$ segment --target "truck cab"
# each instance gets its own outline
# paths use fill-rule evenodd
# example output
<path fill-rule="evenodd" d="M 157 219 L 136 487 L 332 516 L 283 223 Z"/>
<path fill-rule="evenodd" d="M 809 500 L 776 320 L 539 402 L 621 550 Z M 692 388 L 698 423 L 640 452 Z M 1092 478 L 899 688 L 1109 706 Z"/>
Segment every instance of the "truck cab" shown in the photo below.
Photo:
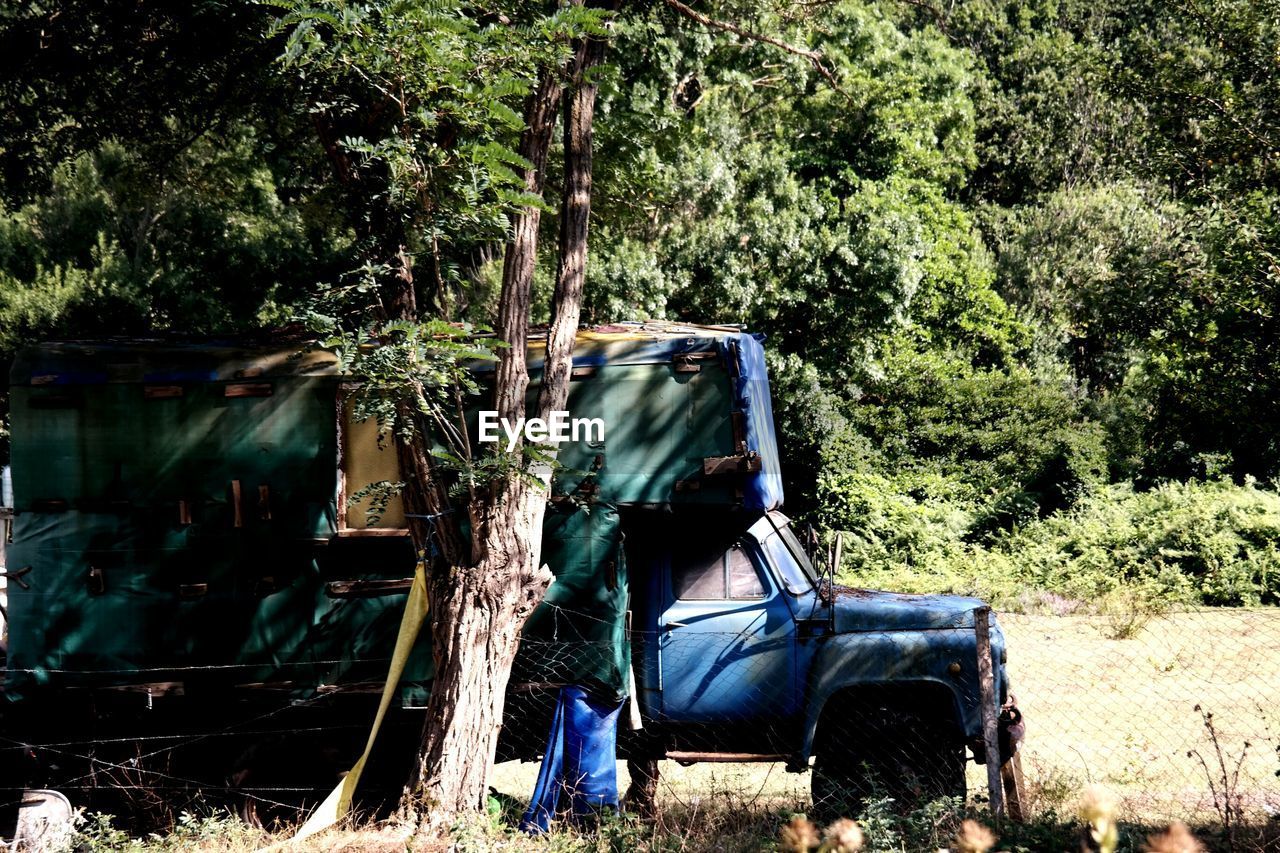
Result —
<path fill-rule="evenodd" d="M 814 803 L 881 792 L 905 803 L 926 796 L 963 796 L 966 747 L 978 761 L 984 761 L 975 618 L 982 601 L 965 597 L 908 595 L 835 586 L 818 573 L 785 514 L 771 510 L 754 519 L 702 517 L 690 521 L 665 515 L 628 524 L 628 551 L 632 577 L 633 637 L 637 697 L 644 726 L 643 748 L 650 757 L 684 761 L 784 761 L 793 772 L 813 768 Z M 990 633 L 997 697 L 1003 705 L 1007 692 L 1004 637 L 992 618 Z"/>

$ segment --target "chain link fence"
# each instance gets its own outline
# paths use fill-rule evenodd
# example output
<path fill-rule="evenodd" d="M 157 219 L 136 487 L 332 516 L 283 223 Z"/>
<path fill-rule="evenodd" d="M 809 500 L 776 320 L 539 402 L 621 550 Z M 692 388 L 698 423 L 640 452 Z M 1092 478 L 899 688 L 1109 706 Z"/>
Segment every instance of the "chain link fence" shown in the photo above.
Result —
<path fill-rule="evenodd" d="M 1176 612 L 1147 620 L 1070 613 L 1043 615 L 1002 614 L 1000 618 L 1009 642 L 1009 667 L 1013 690 L 1027 719 L 1027 736 L 1020 752 L 1032 810 L 1068 809 L 1084 784 L 1101 783 L 1117 794 L 1128 817 L 1152 824 L 1180 820 L 1194 825 L 1219 824 L 1226 820 L 1267 821 L 1280 812 L 1277 741 L 1280 730 L 1280 610 L 1218 608 Z"/>
<path fill-rule="evenodd" d="M 1007 642 L 1009 679 L 1026 727 L 1018 753 L 1022 771 L 1021 804 L 1027 818 L 1070 818 L 1086 785 L 1101 782 L 1118 797 L 1124 820 L 1159 827 L 1177 819 L 1198 827 L 1269 824 L 1280 811 L 1276 709 L 1280 704 L 1280 610 L 1200 609 L 1125 621 L 1063 608 L 1058 612 L 997 614 Z M 618 708 L 618 790 L 630 791 L 632 810 L 681 813 L 689 820 L 726 820 L 739 812 L 855 814 L 869 802 L 891 801 L 899 809 L 962 792 L 978 807 L 986 802 L 987 770 L 973 763 L 974 728 L 954 719 L 954 701 L 927 685 L 910 694 L 858 689 L 837 694 L 818 723 L 810 767 L 790 760 L 805 737 L 802 702 L 813 685 L 798 684 L 805 651 L 763 612 L 745 605 L 741 631 L 706 632 L 699 643 L 677 643 L 668 631 L 631 633 L 637 680 L 631 697 Z M 118 812 L 133 806 L 171 815 L 201 802 L 236 805 L 250 819 L 287 821 L 323 798 L 359 753 L 380 685 L 363 683 L 243 711 L 237 719 L 165 712 L 164 701 L 203 701 L 191 696 L 155 697 L 155 708 L 96 706 L 100 718 L 69 717 L 59 739 L 37 744 L 9 731 L 0 758 L 34 754 L 45 775 L 25 783 L 60 788 L 83 803 L 109 793 Z M 609 651 L 568 634 L 526 644 L 515 670 L 493 788 L 516 814 L 533 790 L 560 684 L 580 654 L 599 658 Z M 424 721 L 421 710 L 404 710 L 386 728 L 364 784 L 363 815 L 386 814 L 401 789 Z M 859 640 L 868 670 L 905 673 L 923 652 L 900 632 L 867 632 Z M 959 638 L 973 628 L 945 628 Z M 960 704 L 976 704 L 978 697 L 962 694 Z M 662 721 L 678 712 L 679 724 Z"/>
<path fill-rule="evenodd" d="M 1085 788 L 1100 783 L 1118 798 L 1122 820 L 1156 828 L 1178 820 L 1199 827 L 1272 824 L 1280 813 L 1280 720 L 1280 610 L 1195 608 L 1161 615 L 1087 613 L 1063 603 L 1058 612 L 997 614 L 1007 641 L 1009 679 L 1026 730 L 1017 752 L 1022 778 L 1018 793 L 1026 819 L 1073 819 Z M 703 681 L 662 685 L 662 693 L 704 714 L 703 725 L 646 723 L 643 732 L 628 733 L 627 708 L 622 715 L 620 742 L 623 752 L 657 748 L 667 757 L 657 763 L 656 808 L 739 809 L 745 804 L 785 811 L 854 812 L 869 800 L 890 798 L 902 809 L 963 790 L 973 806 L 987 804 L 987 769 L 973 762 L 974 737 L 952 721 L 944 696 L 925 690 L 908 697 L 869 690 L 841 695 L 842 713 L 819 720 L 811 766 L 797 774 L 787 759 L 798 740 L 792 703 L 805 692 L 788 683 L 788 659 L 775 653 L 767 633 L 723 635 L 680 652 L 666 645 L 666 654 L 710 655 L 718 648 L 722 660 L 695 667 Z M 531 786 L 536 765 L 501 764 L 495 782 L 514 795 Z M 891 631 L 862 638 L 871 653 L 909 660 L 913 652 Z M 636 636 L 637 645 L 669 643 L 662 635 Z M 756 758 L 751 764 L 720 763 L 727 758 Z M 626 787 L 629 774 L 619 762 L 619 784 Z M 716 693 L 719 684 L 738 686 L 734 693 Z M 525 728 L 523 737 L 541 737 L 537 726 Z M 543 698 L 549 705 L 555 692 L 548 688 Z M 669 668 L 687 672 L 686 661 Z"/>

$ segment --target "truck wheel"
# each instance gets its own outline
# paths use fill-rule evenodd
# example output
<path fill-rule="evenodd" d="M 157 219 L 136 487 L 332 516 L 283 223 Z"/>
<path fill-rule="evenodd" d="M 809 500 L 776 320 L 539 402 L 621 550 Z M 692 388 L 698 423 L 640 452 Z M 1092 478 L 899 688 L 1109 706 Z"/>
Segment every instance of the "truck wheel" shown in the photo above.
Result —
<path fill-rule="evenodd" d="M 634 813 L 644 819 L 653 819 L 656 814 L 656 799 L 659 777 L 659 767 L 658 760 L 653 758 L 632 758 L 626 761 L 630 778 L 630 785 L 623 800 L 626 811 Z"/>
<path fill-rule="evenodd" d="M 310 739 L 279 737 L 257 742 L 248 747 L 235 762 L 235 768 L 229 777 L 228 791 L 236 801 L 239 818 L 249 826 L 275 831 L 299 821 L 307 810 L 322 802 L 332 788 L 339 781 L 346 766 L 343 755 Z"/>
<path fill-rule="evenodd" d="M 811 789 L 815 812 L 822 815 L 854 817 L 872 800 L 890 798 L 892 810 L 905 813 L 928 802 L 945 797 L 965 797 L 965 748 L 950 725 L 886 706 L 830 719 L 826 713 L 818 729 Z"/>

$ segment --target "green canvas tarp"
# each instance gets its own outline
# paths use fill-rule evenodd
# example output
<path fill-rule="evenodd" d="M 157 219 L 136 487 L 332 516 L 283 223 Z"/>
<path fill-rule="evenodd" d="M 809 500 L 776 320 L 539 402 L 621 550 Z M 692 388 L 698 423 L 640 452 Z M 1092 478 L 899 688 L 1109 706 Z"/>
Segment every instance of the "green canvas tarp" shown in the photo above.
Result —
<path fill-rule="evenodd" d="M 43 686 L 104 686 L 171 681 L 218 686 L 270 684 L 305 693 L 322 686 L 380 682 L 393 644 L 404 595 L 334 595 L 333 583 L 408 578 L 415 557 L 406 538 L 347 536 L 340 510 L 344 485 L 339 474 L 339 382 L 331 356 L 290 347 L 71 342 L 29 349 L 16 362 L 11 383 L 12 459 L 16 512 L 9 569 L 31 566 L 26 588 L 10 584 L 7 697 L 17 698 Z M 573 395 L 586 412 L 602 412 L 612 424 L 606 447 L 566 447 L 567 476 L 577 476 L 602 454 L 619 474 L 585 511 L 575 500 L 549 506 L 543 554 L 558 579 L 530 624 L 516 677 L 533 682 L 586 684 L 618 696 L 627 693 L 626 576 L 615 497 L 646 503 L 673 498 L 678 478 L 695 479 L 703 456 L 733 452 L 732 385 L 727 371 L 677 372 L 664 351 L 656 361 L 601 366 L 589 382 L 575 383 Z M 431 665 L 427 643 L 420 643 L 406 675 L 405 700 L 420 702 Z"/>
<path fill-rule="evenodd" d="M 630 649 L 626 623 L 629 589 L 620 521 L 616 507 L 604 503 L 583 507 L 566 501 L 548 506 L 543 529 L 543 558 L 555 576 L 545 598 L 526 624 L 522 644 L 511 676 L 514 683 L 579 684 L 606 698 L 621 698 L 629 695 Z"/>
<path fill-rule="evenodd" d="M 350 676 L 350 661 L 371 650 L 367 635 L 395 622 L 395 614 L 367 613 L 369 602 L 333 602 L 325 596 L 325 582 L 336 578 L 391 577 L 406 570 L 380 554 L 342 566 L 327 555 L 336 530 L 334 380 L 305 376 L 275 379 L 270 396 L 227 396 L 228 382 L 183 382 L 181 396 L 146 396 L 143 382 L 55 383 L 14 387 L 12 395 L 13 451 L 16 515 L 10 565 L 32 567 L 26 588 L 9 588 L 9 692 L 20 692 L 33 684 L 86 685 L 197 677 L 232 684 L 277 681 L 318 684 L 332 674 Z"/>

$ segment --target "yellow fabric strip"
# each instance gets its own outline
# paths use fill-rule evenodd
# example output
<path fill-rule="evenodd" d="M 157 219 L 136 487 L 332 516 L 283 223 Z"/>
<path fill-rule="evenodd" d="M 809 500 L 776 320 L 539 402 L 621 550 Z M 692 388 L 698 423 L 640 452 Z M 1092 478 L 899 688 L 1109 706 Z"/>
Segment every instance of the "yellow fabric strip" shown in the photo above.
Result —
<path fill-rule="evenodd" d="M 386 713 L 396 692 L 406 664 L 429 610 L 429 604 L 426 586 L 424 564 L 420 561 L 417 566 L 403 615 L 394 651 L 378 709 L 363 753 L 339 784 L 311 815 L 290 841 L 296 841 L 315 835 L 344 818 L 350 810 L 354 792 L 365 764 L 369 756 Z"/>

